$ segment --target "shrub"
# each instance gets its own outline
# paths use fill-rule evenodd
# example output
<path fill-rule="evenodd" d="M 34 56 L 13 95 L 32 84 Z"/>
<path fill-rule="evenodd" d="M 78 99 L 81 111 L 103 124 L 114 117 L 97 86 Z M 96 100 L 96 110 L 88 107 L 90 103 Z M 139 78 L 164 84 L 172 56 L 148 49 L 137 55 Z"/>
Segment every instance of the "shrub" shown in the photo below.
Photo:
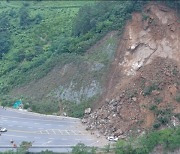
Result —
<path fill-rule="evenodd" d="M 175 114 L 175 118 L 176 116 L 180 121 L 180 113 L 176 113 L 178 114 Z"/>
<path fill-rule="evenodd" d="M 180 93 L 177 93 L 175 99 L 177 102 L 180 102 Z"/>
<path fill-rule="evenodd" d="M 82 143 L 78 143 L 75 147 L 72 148 L 72 154 L 88 154 L 87 146 L 84 146 L 86 145 Z"/>
<path fill-rule="evenodd" d="M 147 87 L 145 87 L 143 91 L 145 97 L 146 96 L 151 94 L 153 90 L 157 90 L 158 89 L 158 85 L 154 83 L 153 84 Z"/>
<path fill-rule="evenodd" d="M 52 101 L 46 100 L 48 101 L 44 101 L 34 102 L 31 104 L 30 105 L 30 106 L 32 110 L 32 111 L 45 114 L 51 114 L 55 112 L 58 112 L 59 110 L 59 106 L 58 102 Z"/>
<path fill-rule="evenodd" d="M 85 109 L 90 107 L 90 103 L 88 102 L 82 102 L 79 104 L 73 103 L 75 102 L 69 102 L 65 101 L 64 103 L 63 101 L 63 106 L 65 107 L 65 111 L 68 115 L 69 116 L 73 117 L 80 118 L 84 116 L 84 111 Z"/>
<path fill-rule="evenodd" d="M 160 103 L 164 100 L 163 99 L 162 97 L 155 97 L 154 99 L 155 103 L 159 104 Z"/>
<path fill-rule="evenodd" d="M 161 123 L 157 122 L 153 124 L 153 128 L 158 129 L 161 125 Z"/>
<path fill-rule="evenodd" d="M 151 105 L 149 109 L 153 111 L 156 111 L 157 110 L 157 106 L 155 105 Z"/>
<path fill-rule="evenodd" d="M 167 116 L 160 116 L 160 118 L 159 116 L 157 120 L 163 125 L 167 124 L 168 123 L 170 118 Z"/>

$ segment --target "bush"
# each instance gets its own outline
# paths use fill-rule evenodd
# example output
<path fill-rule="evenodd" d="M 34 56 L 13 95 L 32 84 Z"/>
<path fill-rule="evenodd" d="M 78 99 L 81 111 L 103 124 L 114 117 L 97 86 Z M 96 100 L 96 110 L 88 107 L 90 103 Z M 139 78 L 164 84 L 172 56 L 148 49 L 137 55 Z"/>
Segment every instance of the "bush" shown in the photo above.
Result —
<path fill-rule="evenodd" d="M 49 100 L 46 101 L 42 100 L 44 101 L 34 102 L 31 104 L 30 105 L 30 106 L 32 110 L 32 111 L 45 114 L 51 114 L 55 112 L 58 112 L 59 110 L 59 106 L 58 102 L 53 101 L 49 101 Z"/>
<path fill-rule="evenodd" d="M 69 102 L 65 101 L 64 103 L 63 101 L 63 106 L 65 107 L 65 111 L 69 117 L 70 116 L 73 117 L 80 118 L 84 116 L 84 113 L 85 109 L 90 107 L 90 103 L 88 102 L 81 102 L 80 104 L 72 103 L 74 102 Z"/>
<path fill-rule="evenodd" d="M 169 119 L 171 119 L 167 116 L 160 116 L 160 118 L 159 116 L 157 120 L 163 125 L 167 124 L 168 122 L 169 124 Z"/>
<path fill-rule="evenodd" d="M 175 99 L 177 102 L 180 102 L 180 93 L 177 93 Z"/>
<path fill-rule="evenodd" d="M 144 88 L 143 92 L 144 96 L 150 95 L 151 94 L 153 90 L 157 90 L 158 89 L 158 85 L 154 83 L 153 84 L 149 86 Z"/>
<path fill-rule="evenodd" d="M 73 154 L 88 154 L 87 146 L 84 146 L 86 145 L 82 143 L 78 143 L 74 148 L 73 146 L 72 153 Z"/>
<path fill-rule="evenodd" d="M 176 116 L 180 121 L 180 113 L 176 113 L 178 114 L 175 114 L 175 118 Z"/>
<path fill-rule="evenodd" d="M 155 112 L 156 112 L 157 108 L 157 106 L 155 105 L 151 105 L 149 109 Z"/>
<path fill-rule="evenodd" d="M 164 100 L 163 99 L 162 97 L 155 97 L 154 99 L 155 103 L 159 104 L 160 103 Z"/>
<path fill-rule="evenodd" d="M 157 122 L 153 124 L 153 128 L 158 129 L 161 125 L 161 123 Z"/>

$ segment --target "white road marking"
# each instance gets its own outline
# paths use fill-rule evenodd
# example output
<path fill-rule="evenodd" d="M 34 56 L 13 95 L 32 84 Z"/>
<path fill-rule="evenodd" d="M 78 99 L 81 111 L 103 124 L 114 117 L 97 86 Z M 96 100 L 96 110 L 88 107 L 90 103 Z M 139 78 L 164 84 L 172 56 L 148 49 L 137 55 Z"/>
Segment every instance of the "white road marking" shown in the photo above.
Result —
<path fill-rule="evenodd" d="M 74 131 L 73 130 L 71 131 L 75 134 L 73 135 L 79 135 Z"/>
<path fill-rule="evenodd" d="M 70 135 L 69 131 L 67 130 L 64 131 L 69 135 Z"/>
<path fill-rule="evenodd" d="M 55 135 L 57 133 L 52 129 L 52 131 Z"/>
<path fill-rule="evenodd" d="M 15 137 L 24 138 L 28 138 L 26 136 L 22 136 L 12 135 L 3 134 L 3 136 L 8 136 Z"/>
<path fill-rule="evenodd" d="M 58 130 L 61 135 L 62 135 L 64 134 L 60 131 L 62 130 Z"/>

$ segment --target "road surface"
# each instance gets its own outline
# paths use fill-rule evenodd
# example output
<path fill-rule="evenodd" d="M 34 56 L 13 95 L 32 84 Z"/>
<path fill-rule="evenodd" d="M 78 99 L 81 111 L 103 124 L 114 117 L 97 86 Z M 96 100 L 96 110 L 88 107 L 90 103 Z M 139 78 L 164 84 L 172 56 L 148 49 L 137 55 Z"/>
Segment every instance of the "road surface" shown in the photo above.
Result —
<path fill-rule="evenodd" d="M 4 127 L 9 130 L 6 132 L 1 134 L 0 139 L 0 151 L 3 151 L 13 149 L 10 140 L 13 140 L 18 147 L 22 141 L 31 141 L 33 147 L 28 150 L 34 152 L 38 152 L 47 149 L 56 152 L 67 152 L 71 150 L 69 147 L 76 145 L 78 143 L 83 143 L 89 146 L 100 146 L 107 141 L 101 138 L 101 139 L 94 136 L 89 133 L 91 132 L 86 131 L 84 126 L 81 124 L 80 119 L 64 117 L 42 115 L 21 110 L 9 109 L 2 109 L 0 106 L 0 127 Z"/>

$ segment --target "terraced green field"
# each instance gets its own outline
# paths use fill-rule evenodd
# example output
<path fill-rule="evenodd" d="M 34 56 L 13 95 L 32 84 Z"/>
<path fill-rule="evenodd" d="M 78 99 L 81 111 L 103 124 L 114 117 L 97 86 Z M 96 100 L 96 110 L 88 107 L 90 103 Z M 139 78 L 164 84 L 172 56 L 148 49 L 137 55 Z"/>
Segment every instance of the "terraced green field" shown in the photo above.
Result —
<path fill-rule="evenodd" d="M 55 46 L 66 37 L 70 37 L 73 23 L 73 20 L 79 9 L 82 5 L 87 4 L 87 2 L 81 1 L 42 1 L 38 2 L 34 1 L 29 2 L 13 1 L 8 2 L 4 1 L 5 2 L 0 2 L 0 12 L 4 18 L 8 21 L 9 25 L 5 27 L 8 32 L 9 38 L 9 49 L 8 53 L 4 55 L 0 62 L 0 68 L 1 66 L 0 75 L 0 86 L 1 92 L 6 92 L 13 87 L 24 83 L 42 76 L 43 72 L 48 72 L 51 67 L 44 67 L 44 70 L 39 74 L 33 78 L 26 77 L 34 70 L 48 62 L 48 66 L 50 62 L 53 58 L 54 51 L 53 45 Z M 22 22 L 26 22 L 27 19 L 27 23 L 24 23 L 24 26 L 21 25 L 21 21 Z M 22 17 L 24 20 L 20 21 Z"/>

